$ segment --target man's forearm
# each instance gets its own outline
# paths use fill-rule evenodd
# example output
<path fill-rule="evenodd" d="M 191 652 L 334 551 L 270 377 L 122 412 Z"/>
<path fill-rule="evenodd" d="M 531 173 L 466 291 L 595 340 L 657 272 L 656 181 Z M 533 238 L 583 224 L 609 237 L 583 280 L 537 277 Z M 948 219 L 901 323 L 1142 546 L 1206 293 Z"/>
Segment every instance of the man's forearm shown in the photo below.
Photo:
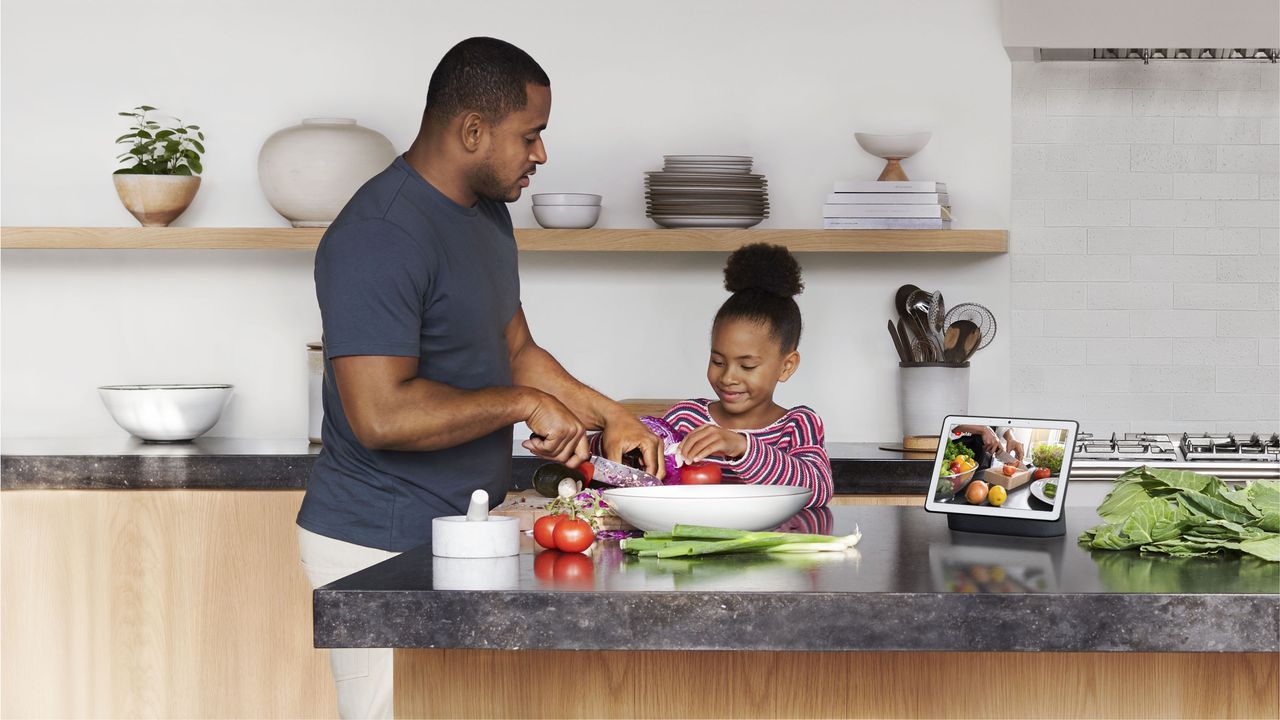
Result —
<path fill-rule="evenodd" d="M 604 428 L 608 413 L 618 408 L 617 403 L 579 381 L 567 372 L 554 357 L 540 346 L 532 345 L 524 349 L 512 359 L 513 378 L 516 384 L 540 390 L 557 398 L 573 412 L 588 430 L 600 430 Z"/>
<path fill-rule="evenodd" d="M 387 405 L 380 408 L 368 438 L 360 437 L 362 443 L 373 449 L 411 451 L 430 451 L 453 447 L 477 439 L 526 419 L 535 400 L 533 391 L 524 387 L 495 387 L 476 390 L 463 390 L 419 377 L 405 382 Z"/>

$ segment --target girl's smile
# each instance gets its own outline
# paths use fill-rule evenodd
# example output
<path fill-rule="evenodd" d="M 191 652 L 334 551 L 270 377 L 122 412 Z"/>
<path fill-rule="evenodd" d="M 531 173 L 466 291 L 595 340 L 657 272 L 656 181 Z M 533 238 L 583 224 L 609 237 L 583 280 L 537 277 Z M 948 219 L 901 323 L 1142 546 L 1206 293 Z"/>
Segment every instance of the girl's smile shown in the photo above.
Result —
<path fill-rule="evenodd" d="M 777 382 L 783 382 L 793 374 L 799 362 L 799 354 L 795 352 L 783 353 L 768 324 L 739 318 L 722 320 L 713 327 L 711 355 L 708 366 L 707 378 L 720 401 L 710 408 L 717 422 L 726 428 L 749 429 L 764 427 L 780 418 L 787 411 L 772 400 Z"/>

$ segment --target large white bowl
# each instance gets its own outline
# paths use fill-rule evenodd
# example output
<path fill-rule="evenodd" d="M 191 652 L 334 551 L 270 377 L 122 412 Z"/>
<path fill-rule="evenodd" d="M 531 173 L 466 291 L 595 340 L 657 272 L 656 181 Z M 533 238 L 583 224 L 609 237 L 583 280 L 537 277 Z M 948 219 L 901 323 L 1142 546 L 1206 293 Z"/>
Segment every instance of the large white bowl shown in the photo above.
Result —
<path fill-rule="evenodd" d="M 931 132 L 922 132 L 907 134 L 878 134 L 855 132 L 855 139 L 863 149 L 874 156 L 884 159 L 904 159 L 913 156 L 925 147 L 931 138 Z"/>
<path fill-rule="evenodd" d="M 639 529 L 647 531 L 669 531 L 677 524 L 696 525 L 752 531 L 773 529 L 802 509 L 812 497 L 812 491 L 803 488 L 784 486 L 718 484 L 714 485 L 680 485 L 614 488 L 604 491 L 605 500 L 622 519 Z"/>
<path fill-rule="evenodd" d="M 537 206 L 576 205 L 600 205 L 602 201 L 602 196 L 597 194 L 577 193 L 542 193 L 532 195 L 532 205 Z"/>
<path fill-rule="evenodd" d="M 583 229 L 592 227 L 598 219 L 601 211 L 601 205 L 534 205 L 532 209 L 536 220 L 543 228 L 556 228 Z"/>
<path fill-rule="evenodd" d="M 116 385 L 98 387 L 99 393 L 107 409 L 116 423 L 131 434 L 145 441 L 158 442 L 189 441 L 205 433 L 215 425 L 231 396 L 233 385 L 223 384 L 187 385 L 170 384 L 166 385 Z"/>

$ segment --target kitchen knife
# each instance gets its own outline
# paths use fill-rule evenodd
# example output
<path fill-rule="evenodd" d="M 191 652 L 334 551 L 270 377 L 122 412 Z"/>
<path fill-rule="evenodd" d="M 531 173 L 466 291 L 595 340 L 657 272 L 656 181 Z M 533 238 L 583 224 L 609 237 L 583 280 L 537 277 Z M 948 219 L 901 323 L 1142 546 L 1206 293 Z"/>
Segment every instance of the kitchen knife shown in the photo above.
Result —
<path fill-rule="evenodd" d="M 661 481 L 656 477 L 642 470 L 618 463 L 596 455 L 591 455 L 588 460 L 594 467 L 592 480 L 619 487 L 632 487 L 662 485 Z"/>
<path fill-rule="evenodd" d="M 618 463 L 597 455 L 592 454 L 588 458 L 594 469 L 592 480 L 619 487 L 630 487 L 662 485 L 662 481 L 656 477 L 642 470 Z M 530 439 L 546 439 L 535 433 L 531 433 Z"/>
<path fill-rule="evenodd" d="M 1006 464 L 1011 464 L 1016 465 L 1021 468 L 1024 467 L 1029 467 L 1030 465 L 1019 461 L 1010 453 L 1006 450 L 1000 450 L 992 454 L 997 461 Z"/>

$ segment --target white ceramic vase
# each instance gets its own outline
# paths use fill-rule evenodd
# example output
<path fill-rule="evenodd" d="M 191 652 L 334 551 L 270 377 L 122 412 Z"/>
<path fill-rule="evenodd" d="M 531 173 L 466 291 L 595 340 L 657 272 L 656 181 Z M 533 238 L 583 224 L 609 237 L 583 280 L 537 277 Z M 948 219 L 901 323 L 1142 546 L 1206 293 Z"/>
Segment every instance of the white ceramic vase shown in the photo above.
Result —
<path fill-rule="evenodd" d="M 307 118 L 301 124 L 275 132 L 263 143 L 258 160 L 258 173 L 262 189 L 272 207 L 296 227 L 327 227 L 361 185 L 390 164 L 396 155 L 392 142 L 378 132 L 358 125 L 353 118 Z"/>

